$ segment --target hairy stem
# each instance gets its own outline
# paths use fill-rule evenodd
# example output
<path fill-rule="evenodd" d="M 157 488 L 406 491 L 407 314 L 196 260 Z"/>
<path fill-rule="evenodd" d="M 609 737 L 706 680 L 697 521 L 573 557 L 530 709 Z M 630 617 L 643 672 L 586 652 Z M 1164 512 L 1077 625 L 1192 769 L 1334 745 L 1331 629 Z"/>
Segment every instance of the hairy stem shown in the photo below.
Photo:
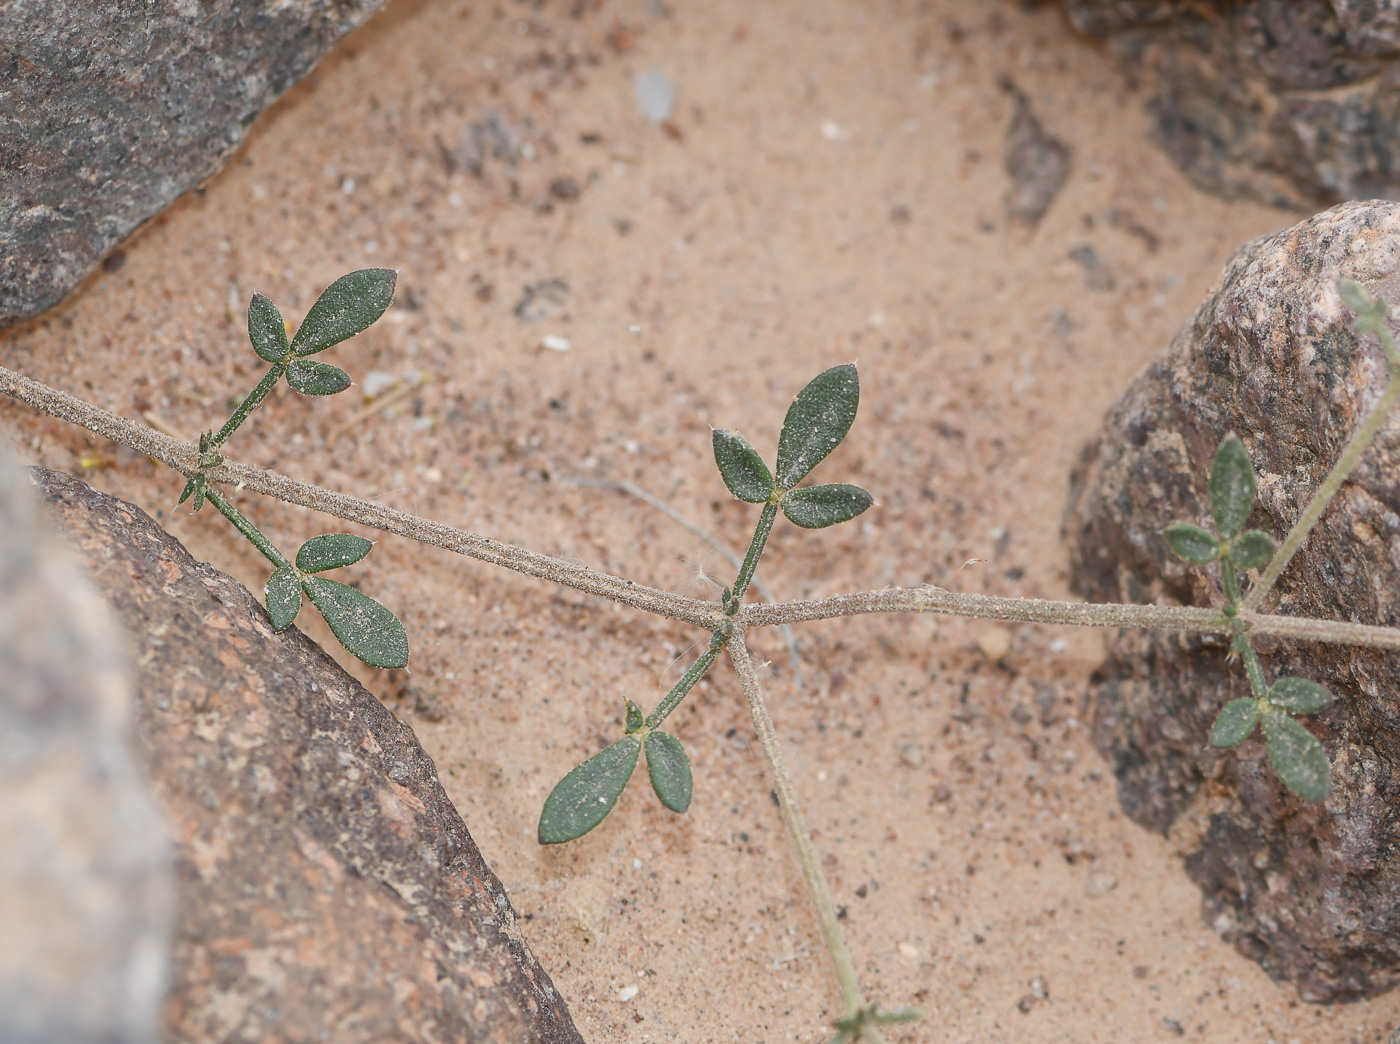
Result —
<path fill-rule="evenodd" d="M 558 583 L 647 612 L 714 630 L 726 620 L 718 604 L 680 596 L 595 571 L 570 561 L 543 555 L 423 518 L 225 459 L 223 465 L 205 470 L 209 483 L 238 484 L 254 492 L 441 548 L 551 582 Z M 774 604 L 754 603 L 741 607 L 734 623 L 744 627 L 770 626 L 884 612 L 934 613 L 1006 621 L 1231 634 L 1231 623 L 1221 610 L 1191 607 L 1081 603 L 957 593 L 931 587 L 897 588 Z M 188 476 L 198 468 L 197 448 L 0 366 L 0 391 L 41 411 L 134 450 Z M 1240 616 L 1251 632 L 1298 640 L 1400 650 L 1400 629 L 1353 623 L 1255 613 L 1246 605 Z"/>
<path fill-rule="evenodd" d="M 774 728 L 744 638 L 743 630 L 737 627 L 729 638 L 729 653 L 752 717 L 761 747 L 767 761 L 785 827 L 797 855 L 804 881 L 817 916 L 824 945 L 828 951 L 840 992 L 845 1015 L 853 1015 L 866 1003 L 852 961 L 839 925 L 828 887 L 820 867 L 785 765 Z"/>
<path fill-rule="evenodd" d="M 205 498 L 226 518 L 277 568 L 290 566 L 290 562 L 252 522 L 215 490 L 206 489 Z"/>
<path fill-rule="evenodd" d="M 778 508 L 776 503 L 765 503 L 749 547 L 732 588 L 732 597 L 735 602 L 741 601 L 749 586 L 773 526 Z"/>
<path fill-rule="evenodd" d="M 273 365 L 256 386 L 243 400 L 218 432 L 208 443 L 207 449 L 212 450 L 225 442 L 262 402 L 286 371 L 286 366 L 280 362 Z"/>
<path fill-rule="evenodd" d="M 1360 460 L 1370 442 L 1380 430 L 1389 412 L 1400 398 L 1400 383 L 1392 378 L 1377 403 L 1353 434 L 1335 463 L 1270 561 L 1258 581 L 1242 604 L 1243 610 L 1252 611 L 1259 607 L 1337 494 L 1345 480 Z"/>
<path fill-rule="evenodd" d="M 674 710 L 715 661 L 726 640 L 723 632 L 718 630 L 712 635 L 708 648 L 682 677 L 646 719 L 646 725 L 651 728 L 659 726 Z"/>
<path fill-rule="evenodd" d="M 1230 610 L 1237 610 L 1241 600 L 1236 568 L 1233 562 L 1226 558 L 1221 558 L 1220 565 L 1222 586 L 1226 599 L 1226 603 Z"/>

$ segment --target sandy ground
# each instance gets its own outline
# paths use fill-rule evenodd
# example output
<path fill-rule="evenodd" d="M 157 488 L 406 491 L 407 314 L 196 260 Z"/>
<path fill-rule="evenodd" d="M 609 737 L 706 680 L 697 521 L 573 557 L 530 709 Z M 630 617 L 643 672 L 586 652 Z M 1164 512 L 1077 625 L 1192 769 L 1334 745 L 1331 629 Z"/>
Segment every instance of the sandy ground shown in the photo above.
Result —
<path fill-rule="evenodd" d="M 399 303 L 375 329 L 326 356 L 356 374 L 420 375 L 429 382 L 346 433 L 363 399 L 272 400 L 229 446 L 233 456 L 646 582 L 696 594 L 728 567 L 685 529 L 623 493 L 565 484 L 568 476 L 634 481 L 738 548 L 757 514 L 726 495 L 709 459 L 709 425 L 739 428 L 769 454 L 790 395 L 821 368 L 858 357 L 864 393 L 856 429 L 815 477 L 863 483 L 880 501 L 860 522 L 814 535 L 779 524 L 760 575 L 780 598 L 930 581 L 966 591 L 1067 596 L 1059 523 L 1071 464 L 1116 394 L 1187 318 L 1232 248 L 1299 216 L 1199 194 L 1147 142 L 1142 100 L 1107 57 L 1071 34 L 1054 6 L 925 2 L 483 4 L 397 0 L 267 115 L 224 172 L 141 231 L 115 265 L 42 320 L 0 336 L 5 364 L 133 417 L 149 410 L 187 434 L 215 425 L 256 378 L 255 360 L 230 307 L 260 290 L 297 319 L 331 278 L 365 264 L 401 267 Z M 774 713 L 867 990 L 886 1004 L 922 1004 L 933 1017 L 894 1036 L 905 1041 L 1382 1041 L 1400 1015 L 1400 995 L 1331 1009 L 1305 1004 L 1211 934 L 1171 842 L 1126 822 L 1079 716 L 1101 645 L 1094 633 L 1019 627 L 1000 666 L 977 650 L 985 624 L 893 617 L 802 626 L 800 689 L 777 634 L 761 634 Z M 411 678 L 348 665 L 418 730 L 481 847 L 527 919 L 526 934 L 591 1042 L 820 1041 L 835 993 L 731 670 L 722 664 L 674 719 L 696 767 L 696 802 L 684 818 L 665 812 L 638 779 L 601 830 L 565 849 L 542 850 L 533 840 L 539 805 L 560 774 L 617 733 L 624 696 L 650 706 L 683 668 L 696 632 L 390 538 L 356 575 L 404 618 L 415 647 Z M 268 569 L 214 512 L 172 514 L 178 478 L 7 403 L 0 424 L 24 460 L 72 470 L 152 511 L 198 554 L 259 588 Z M 1070 181 L 1037 230 L 1018 229 L 1003 216 L 1009 76 L 1074 153 Z M 488 156 L 479 179 L 443 157 L 491 113 L 516 130 L 529 155 L 516 164 Z M 283 546 L 344 525 L 245 495 L 244 506 Z M 632 76 L 659 66 L 677 82 L 681 100 L 669 127 L 650 126 L 637 111 Z M 1092 273 L 1068 255 L 1086 245 L 1103 262 Z M 544 334 L 568 338 L 569 352 L 540 349 Z"/>

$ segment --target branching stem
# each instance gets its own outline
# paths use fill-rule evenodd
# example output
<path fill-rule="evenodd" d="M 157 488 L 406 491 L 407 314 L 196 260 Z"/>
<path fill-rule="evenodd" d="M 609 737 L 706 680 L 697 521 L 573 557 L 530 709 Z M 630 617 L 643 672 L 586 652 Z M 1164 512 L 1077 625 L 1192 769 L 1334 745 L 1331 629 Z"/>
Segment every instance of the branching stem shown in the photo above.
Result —
<path fill-rule="evenodd" d="M 286 371 L 287 367 L 282 362 L 273 365 L 251 392 L 245 397 L 222 427 L 213 437 L 208 444 L 208 449 L 212 450 L 225 442 L 262 402 Z"/>
<path fill-rule="evenodd" d="M 686 672 L 646 719 L 646 724 L 650 729 L 659 726 L 682 701 L 688 693 L 714 663 L 725 643 L 725 637 L 723 631 L 717 631 L 712 635 L 708 648 Z"/>

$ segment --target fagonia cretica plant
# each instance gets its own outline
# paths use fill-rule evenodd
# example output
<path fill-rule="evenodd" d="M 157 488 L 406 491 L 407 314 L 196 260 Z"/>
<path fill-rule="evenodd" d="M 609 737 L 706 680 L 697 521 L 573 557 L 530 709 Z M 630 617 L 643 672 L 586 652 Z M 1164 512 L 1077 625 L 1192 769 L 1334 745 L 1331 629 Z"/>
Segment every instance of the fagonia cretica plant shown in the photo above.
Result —
<path fill-rule="evenodd" d="M 195 510 L 212 503 L 273 565 L 264 600 L 274 628 L 287 628 L 308 598 L 346 649 L 371 666 L 400 669 L 410 660 L 407 634 L 391 611 L 354 588 L 321 575 L 364 559 L 372 542 L 344 532 L 313 536 L 288 558 L 219 491 L 224 485 L 273 497 L 702 628 L 710 636 L 697 660 L 647 714 L 632 694 L 618 694 L 626 709 L 623 735 L 564 775 L 545 801 L 537 827 L 541 844 L 566 844 L 602 824 L 644 756 L 652 789 L 665 807 L 681 814 L 689 807 L 694 787 L 688 755 L 664 723 L 721 655 L 728 656 L 747 706 L 840 995 L 842 1012 L 832 1019 L 832 1044 L 884 1041 L 882 1026 L 920 1018 L 914 1008 L 881 1009 L 862 990 L 746 644 L 750 629 L 873 613 L 935 613 L 1008 621 L 1209 633 L 1228 636 L 1249 680 L 1251 697 L 1228 702 L 1220 711 L 1209 738 L 1216 747 L 1235 747 L 1261 726 L 1272 764 L 1285 787 L 1306 800 L 1323 800 L 1328 796 L 1330 768 L 1324 747 L 1296 716 L 1320 710 L 1333 700 L 1326 688 L 1304 677 L 1268 679 L 1254 644 L 1259 636 L 1400 650 L 1400 629 L 1261 612 L 1267 596 L 1400 398 L 1400 382 L 1390 380 L 1293 526 L 1277 545 L 1269 534 L 1245 528 L 1255 500 L 1255 476 L 1244 444 L 1231 434 L 1222 440 L 1206 483 L 1212 528 L 1182 520 L 1162 534 L 1174 552 L 1189 562 L 1219 571 L 1220 604 L 1212 607 L 1094 604 L 957 593 L 934 587 L 886 588 L 804 601 L 769 603 L 746 601 L 769 535 L 780 514 L 796 526 L 819 530 L 857 517 L 873 504 L 869 492 L 843 483 L 801 485 L 851 430 L 860 401 L 857 367 L 838 365 L 818 375 L 798 393 L 784 419 L 772 468 L 737 431 L 714 430 L 711 447 L 721 480 L 736 498 L 760 508 L 752 539 L 733 583 L 711 602 L 652 588 L 367 501 L 238 463 L 220 451 L 280 380 L 302 396 L 334 395 L 352 385 L 343 369 L 309 358 L 368 328 L 392 303 L 397 276 L 389 269 L 364 269 L 339 278 L 324 291 L 293 334 L 272 301 L 255 294 L 248 308 L 248 333 L 253 349 L 270 368 L 222 426 L 190 445 L 0 366 L 0 392 L 163 463 L 186 477 L 181 499 Z M 1338 288 L 1358 335 L 1378 338 L 1392 377 L 1400 363 L 1385 304 L 1345 279 Z"/>

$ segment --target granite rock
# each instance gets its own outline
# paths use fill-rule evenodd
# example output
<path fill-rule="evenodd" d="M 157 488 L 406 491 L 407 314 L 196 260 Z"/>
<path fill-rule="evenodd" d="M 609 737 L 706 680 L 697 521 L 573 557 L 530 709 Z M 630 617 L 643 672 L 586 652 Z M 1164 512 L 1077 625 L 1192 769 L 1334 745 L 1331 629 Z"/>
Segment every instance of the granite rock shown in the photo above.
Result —
<path fill-rule="evenodd" d="M 1109 42 L 1148 83 L 1155 136 L 1172 160 L 1206 190 L 1231 198 L 1246 197 L 1301 209 L 1348 199 L 1400 196 L 1400 1 L 1387 0 L 1064 0 L 1072 24 L 1080 31 Z"/>
<path fill-rule="evenodd" d="M 1400 656 L 1362 649 L 1280 641 L 1259 643 L 1268 674 L 1313 677 L 1337 694 L 1332 708 L 1304 719 L 1333 759 L 1333 792 L 1324 805 L 1301 801 L 1279 783 L 1257 735 L 1235 750 L 1213 751 L 1206 742 L 1214 716 L 1229 699 L 1249 695 L 1247 680 L 1222 638 L 1124 631 L 1112 638 L 1090 708 L 1096 744 L 1116 771 L 1122 807 L 1139 824 L 1171 835 L 1190 851 L 1185 868 L 1203 891 L 1206 919 L 1277 979 L 1295 983 L 1305 1000 L 1337 1000 L 1377 993 L 1400 981 L 1400 711 Z M 1139 376 L 1115 407 L 1075 473 L 1066 524 L 1074 585 L 1088 600 L 1219 605 L 1215 572 L 1189 566 L 1170 553 L 1161 531 L 1173 520 L 1209 524 L 1204 484 L 1215 448 L 1230 430 L 1242 437 L 1258 473 L 1259 497 L 1249 524 L 1281 536 L 1297 517 L 1386 381 L 1385 358 L 1374 338 L 1356 339 L 1336 288 L 1339 277 L 1356 278 L 1373 293 L 1400 302 L 1400 203 L 1346 203 L 1244 247 L 1229 261 L 1203 305 L 1161 359 Z M 1270 612 L 1400 626 L 1400 416 L 1389 422 L 1267 600 Z"/>
<path fill-rule="evenodd" d="M 5 944 L 0 947 L 0 1039 L 9 1044 L 154 1044 L 159 1035 L 159 1011 L 166 992 L 171 907 L 171 848 L 131 747 L 130 716 L 134 695 L 123 659 L 119 625 L 62 545 L 46 536 L 34 489 L 23 472 L 4 455 L 0 459 L 0 683 L 0 919 Z"/>
<path fill-rule="evenodd" d="M 0 5 L 0 328 L 37 314 L 65 296 L 134 228 L 217 171 L 246 135 L 255 117 L 306 73 L 343 35 L 366 19 L 384 0 L 250 0 L 238 3 L 211 3 L 199 0 L 12 0 Z"/>
<path fill-rule="evenodd" d="M 139 509 L 57 472 L 32 471 L 56 521 L 131 634 L 140 695 L 136 718 L 139 747 L 173 826 L 176 890 L 172 991 L 165 1008 L 166 1032 L 172 1041 L 500 1042 L 514 1044 L 582 1042 L 557 991 L 530 952 L 504 888 L 482 858 L 413 732 L 295 627 L 275 634 L 261 604 L 240 583 L 195 559 Z"/>

